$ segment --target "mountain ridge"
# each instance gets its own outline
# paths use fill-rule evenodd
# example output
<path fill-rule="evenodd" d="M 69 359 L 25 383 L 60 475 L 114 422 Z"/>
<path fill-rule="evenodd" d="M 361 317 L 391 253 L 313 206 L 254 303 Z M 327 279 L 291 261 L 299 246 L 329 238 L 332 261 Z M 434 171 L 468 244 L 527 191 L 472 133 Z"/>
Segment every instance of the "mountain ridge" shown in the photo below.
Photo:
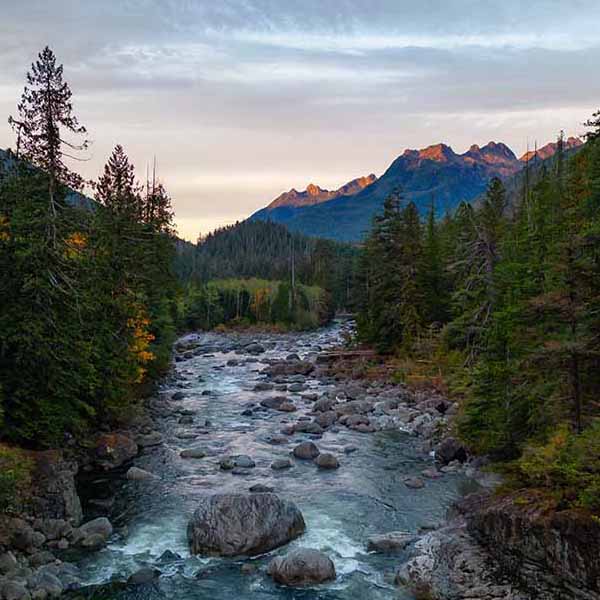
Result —
<path fill-rule="evenodd" d="M 251 215 L 249 220 L 270 220 L 286 225 L 292 230 L 307 235 L 351 242 L 359 241 L 369 229 L 373 216 L 382 209 L 384 199 L 395 189 L 401 188 L 405 201 L 414 201 L 422 215 L 427 212 L 433 199 L 438 216 L 455 209 L 461 201 L 472 202 L 482 195 L 492 177 L 510 179 L 519 173 L 531 158 L 525 154 L 520 158 L 503 142 L 490 141 L 482 147 L 474 143 L 466 152 L 458 154 L 446 143 L 434 144 L 421 149 L 407 149 L 393 161 L 383 174 L 355 193 L 328 197 L 322 196 L 318 202 L 294 205 L 294 199 L 282 194 L 267 206 Z M 537 152 L 539 157 L 542 149 L 547 159 L 556 152 L 556 143 L 549 143 Z M 578 148 L 583 142 L 577 138 L 570 138 L 565 141 L 565 149 Z M 320 193 L 321 188 L 315 186 L 303 193 Z"/>

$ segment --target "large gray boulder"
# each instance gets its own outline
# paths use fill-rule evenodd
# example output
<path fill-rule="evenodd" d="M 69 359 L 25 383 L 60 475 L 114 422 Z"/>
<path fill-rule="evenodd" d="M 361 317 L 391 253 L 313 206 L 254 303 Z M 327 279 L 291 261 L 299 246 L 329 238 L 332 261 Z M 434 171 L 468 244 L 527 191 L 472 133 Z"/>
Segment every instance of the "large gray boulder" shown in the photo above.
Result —
<path fill-rule="evenodd" d="M 105 546 L 113 531 L 112 525 L 108 519 L 104 517 L 99 517 L 82 525 L 74 531 L 73 536 L 76 543 L 83 548 L 90 550 L 95 550 Z"/>
<path fill-rule="evenodd" d="M 290 553 L 283 557 L 277 557 L 272 560 L 268 568 L 268 574 L 278 583 L 293 586 L 297 586 L 317 584 L 336 579 L 336 573 L 334 564 L 328 556 L 317 550 L 304 548 L 301 548 Z"/>
<path fill-rule="evenodd" d="M 191 554 L 230 556 L 245 555 L 252 556 L 267 552 L 285 544 L 301 535 L 306 527 L 302 514 L 294 503 L 283 500 L 271 493 L 257 494 L 214 494 L 203 498 L 188 525 L 187 536 Z"/>

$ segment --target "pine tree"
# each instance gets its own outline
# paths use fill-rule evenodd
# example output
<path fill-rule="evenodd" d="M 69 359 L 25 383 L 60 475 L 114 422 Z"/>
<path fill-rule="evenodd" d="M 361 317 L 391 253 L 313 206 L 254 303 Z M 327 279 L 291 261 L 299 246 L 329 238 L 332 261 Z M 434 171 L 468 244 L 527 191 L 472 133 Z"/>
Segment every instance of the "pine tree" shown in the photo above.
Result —
<path fill-rule="evenodd" d="M 594 113 L 590 119 L 584 123 L 585 126 L 592 129 L 592 131 L 589 131 L 585 136 L 588 141 L 594 140 L 600 137 L 600 110 Z"/>
<path fill-rule="evenodd" d="M 447 278 L 445 274 L 440 233 L 435 217 L 435 203 L 433 197 L 432 199 L 426 225 L 423 249 L 423 259 L 420 269 L 420 284 L 423 290 L 424 304 L 424 320 L 429 324 L 435 323 L 440 324 L 445 323 L 449 317 L 449 299 Z"/>
<path fill-rule="evenodd" d="M 63 65 L 57 65 L 55 54 L 47 47 L 38 55 L 38 59 L 31 67 L 31 71 L 27 73 L 27 83 L 18 107 L 19 119 L 9 118 L 10 123 L 18 134 L 17 149 L 18 157 L 41 169 L 48 177 L 49 212 L 51 216 L 49 232 L 53 245 L 57 245 L 57 230 L 56 223 L 58 208 L 58 186 L 66 186 L 76 190 L 82 187 L 83 179 L 66 165 L 65 158 L 75 158 L 69 153 L 85 150 L 90 142 L 85 139 L 79 144 L 68 141 L 64 136 L 66 132 L 79 137 L 86 134 L 86 129 L 79 124 L 77 117 L 73 114 L 72 93 L 68 85 L 63 79 Z"/>
<path fill-rule="evenodd" d="M 103 173 L 95 187 L 95 199 L 110 212 L 127 220 L 137 222 L 142 220 L 142 209 L 140 196 L 141 188 L 136 182 L 134 168 L 121 145 L 116 145 L 108 160 Z"/>

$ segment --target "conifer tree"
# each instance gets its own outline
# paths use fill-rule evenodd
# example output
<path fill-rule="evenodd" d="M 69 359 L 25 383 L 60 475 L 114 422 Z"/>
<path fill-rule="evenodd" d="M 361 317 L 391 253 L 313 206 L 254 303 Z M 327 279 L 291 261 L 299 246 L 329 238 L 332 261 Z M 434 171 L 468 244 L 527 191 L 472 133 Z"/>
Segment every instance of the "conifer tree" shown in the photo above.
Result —
<path fill-rule="evenodd" d="M 76 190 L 82 187 L 83 181 L 81 177 L 70 169 L 65 162 L 65 158 L 77 158 L 70 154 L 85 150 L 90 142 L 85 139 L 79 143 L 66 139 L 65 134 L 72 134 L 75 138 L 86 135 L 86 128 L 80 125 L 74 113 L 71 100 L 72 94 L 69 86 L 63 79 L 63 65 L 57 65 L 56 57 L 50 48 L 46 46 L 27 74 L 27 83 L 18 106 L 19 118 L 10 117 L 9 122 L 18 134 L 17 151 L 19 157 L 42 170 L 48 176 L 48 188 L 49 210 L 51 216 L 49 232 L 53 245 L 57 245 L 57 232 L 56 221 L 58 209 L 58 200 L 57 195 L 59 186 L 66 186 Z"/>

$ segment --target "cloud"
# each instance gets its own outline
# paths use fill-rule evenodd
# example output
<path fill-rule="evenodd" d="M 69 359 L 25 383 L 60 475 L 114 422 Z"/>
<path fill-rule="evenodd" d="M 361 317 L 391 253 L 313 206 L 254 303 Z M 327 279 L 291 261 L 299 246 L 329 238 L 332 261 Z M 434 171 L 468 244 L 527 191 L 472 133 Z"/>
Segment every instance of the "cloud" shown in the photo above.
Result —
<path fill-rule="evenodd" d="M 331 189 L 361 174 L 382 172 L 405 147 L 422 147 L 442 140 L 460 150 L 475 142 L 502 140 L 521 153 L 530 139 L 545 143 L 561 129 L 580 134 L 582 121 L 598 106 L 600 80 L 591 76 L 600 62 L 600 3 L 595 0 L 579 0 L 569 3 L 544 0 L 485 2 L 478 0 L 421 0 L 417 3 L 394 0 L 194 0 L 133 0 L 97 2 L 92 0 L 25 0 L 4 5 L 0 27 L 0 148 L 13 142 L 4 116 L 13 113 L 24 83 L 25 72 L 38 51 L 48 42 L 65 65 L 65 76 L 73 87 L 75 109 L 94 139 L 90 161 L 79 166 L 86 177 L 97 177 L 113 145 L 121 142 L 141 170 L 157 154 L 161 175 L 174 198 L 174 206 L 188 237 L 196 226 L 206 232 L 208 222 L 218 224 L 245 216 L 290 187 L 303 188 L 310 180 Z"/>

